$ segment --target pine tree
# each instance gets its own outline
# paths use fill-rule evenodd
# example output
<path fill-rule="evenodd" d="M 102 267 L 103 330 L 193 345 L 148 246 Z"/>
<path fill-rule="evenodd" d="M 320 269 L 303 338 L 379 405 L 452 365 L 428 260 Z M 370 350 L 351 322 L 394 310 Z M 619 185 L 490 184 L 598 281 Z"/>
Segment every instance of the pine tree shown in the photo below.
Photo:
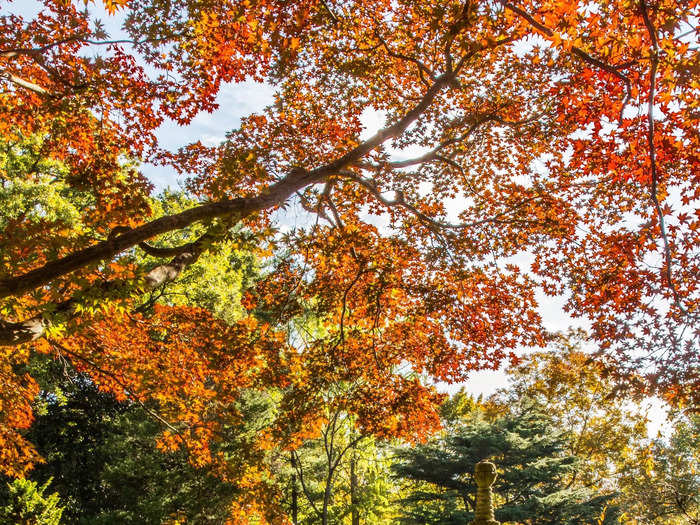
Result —
<path fill-rule="evenodd" d="M 476 485 L 471 475 L 477 462 L 488 458 L 497 464 L 500 474 L 494 486 L 496 497 L 496 520 L 508 523 L 550 525 L 597 523 L 603 515 L 603 523 L 614 523 L 619 511 L 609 503 L 614 494 L 596 494 L 592 490 L 571 486 L 567 481 L 580 459 L 567 453 L 568 439 L 552 423 L 549 417 L 541 410 L 531 405 L 516 408 L 512 413 L 490 420 L 477 410 L 461 424 L 456 425 L 445 435 L 425 445 L 397 451 L 398 461 L 393 467 L 395 474 L 409 486 L 409 494 L 404 500 L 404 516 L 401 522 L 408 524 L 434 524 L 447 525 L 468 523 L 474 516 Z"/>

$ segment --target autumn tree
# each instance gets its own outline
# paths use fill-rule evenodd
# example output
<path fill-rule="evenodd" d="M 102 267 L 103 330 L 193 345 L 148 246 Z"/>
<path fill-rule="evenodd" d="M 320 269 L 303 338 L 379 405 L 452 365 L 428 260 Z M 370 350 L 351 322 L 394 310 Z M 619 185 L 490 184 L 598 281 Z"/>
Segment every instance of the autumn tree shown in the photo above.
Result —
<path fill-rule="evenodd" d="M 627 516 L 632 524 L 696 525 L 700 522 L 700 418 L 696 415 L 672 414 L 671 420 L 673 425 L 667 437 L 660 436 L 652 441 L 649 445 L 636 451 L 640 459 L 637 469 L 629 472 L 621 481 L 623 492 L 623 503 L 627 508 Z"/>
<path fill-rule="evenodd" d="M 479 1 L 298 0 L 150 1 L 104 0 L 105 9 L 122 17 L 124 34 L 108 37 L 80 2 L 45 0 L 41 13 L 31 20 L 9 9 L 0 16 L 0 131 L 2 135 L 2 243 L 0 247 L 1 344 L 1 463 L 6 472 L 22 473 L 32 454 L 15 429 L 28 426 L 34 381 L 15 372 L 32 351 L 68 356 L 115 394 L 158 399 L 166 417 L 179 420 L 206 460 L 217 429 L 208 408 L 213 397 L 232 398 L 260 381 L 281 387 L 304 378 L 311 393 L 314 374 L 347 380 L 361 374 L 361 387 L 344 406 L 377 435 L 426 434 L 433 425 L 438 397 L 422 384 L 394 373 L 400 365 L 445 382 L 464 380 L 471 370 L 498 366 L 518 346 L 544 343 L 535 292 L 567 295 L 567 311 L 588 319 L 611 374 L 642 392 L 660 391 L 672 402 L 698 403 L 698 164 L 697 0 Z M 147 315 L 137 311 L 145 296 L 186 273 L 196 261 L 246 235 L 262 253 L 273 248 L 288 255 L 244 299 L 251 312 L 261 306 L 274 314 L 264 322 L 251 315 L 231 324 L 200 308 L 163 304 Z M 213 110 L 220 85 L 251 78 L 275 84 L 275 104 L 244 119 L 219 147 L 194 143 L 176 152 L 163 151 L 153 133 L 164 122 L 186 123 L 199 112 Z M 165 216 L 154 212 L 149 196 L 151 188 L 135 161 L 162 162 L 183 175 L 198 203 Z M 283 330 L 298 305 L 311 306 L 324 329 L 300 346 Z M 285 235 L 276 228 L 291 201 L 308 211 L 308 222 Z M 198 233 L 180 245 L 156 243 L 160 235 L 183 231 Z M 376 131 L 363 128 L 361 116 L 378 111 L 385 124 Z M 134 260 L 134 250 L 143 250 L 158 262 L 145 264 Z M 164 448 L 178 442 L 179 428 L 163 440 Z M 286 413 L 302 422 L 303 402 Z M 531 265 L 513 263 L 529 252 Z M 396 417 L 396 406 L 415 408 Z"/>
<path fill-rule="evenodd" d="M 33 366 L 44 368 L 42 387 L 46 389 L 40 399 L 41 406 L 27 437 L 44 459 L 30 474 L 31 481 L 47 487 L 64 506 L 61 523 L 90 524 L 130 523 L 137 524 L 160 524 L 177 519 L 193 523 L 212 524 L 224 523 L 230 517 L 232 502 L 241 498 L 240 489 L 233 483 L 222 481 L 211 467 L 194 468 L 183 449 L 164 454 L 156 446 L 157 438 L 162 431 L 162 424 L 147 411 L 158 409 L 154 403 L 146 407 L 130 402 L 117 402 L 111 394 L 102 393 L 89 379 L 57 363 L 37 362 Z M 247 421 L 252 426 L 256 420 L 254 410 L 246 410 Z M 0 507 L 8 501 L 0 493 Z M 229 447 L 233 451 L 237 443 L 230 442 Z M 247 429 L 241 426 L 238 431 L 244 434 Z"/>
<path fill-rule="evenodd" d="M 547 352 L 532 352 L 523 358 L 521 363 L 509 369 L 507 387 L 502 388 L 485 402 L 488 411 L 494 414 L 508 413 L 509 407 L 523 399 L 529 399 L 551 417 L 556 427 L 568 437 L 568 453 L 581 459 L 568 482 L 573 486 L 593 487 L 604 486 L 618 490 L 618 480 L 639 467 L 638 451 L 646 447 L 648 419 L 645 410 L 631 399 L 620 399 L 615 381 L 607 374 L 605 366 L 586 350 L 586 333 L 579 330 L 555 335 Z"/>
<path fill-rule="evenodd" d="M 369 436 L 360 434 L 346 414 L 334 413 L 323 427 L 318 438 L 307 440 L 289 455 L 289 471 L 282 476 L 290 484 L 285 497 L 289 518 L 298 525 L 318 523 L 379 524 L 395 520 L 397 509 L 393 498 L 396 488 L 391 478 L 390 465 L 391 448 Z"/>

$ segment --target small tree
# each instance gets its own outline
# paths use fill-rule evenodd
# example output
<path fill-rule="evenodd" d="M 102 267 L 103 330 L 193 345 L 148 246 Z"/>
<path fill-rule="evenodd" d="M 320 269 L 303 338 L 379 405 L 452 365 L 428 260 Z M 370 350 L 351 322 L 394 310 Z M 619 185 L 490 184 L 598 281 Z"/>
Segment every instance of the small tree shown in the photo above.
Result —
<path fill-rule="evenodd" d="M 46 496 L 45 492 L 51 482 L 51 480 L 40 486 L 36 482 L 25 479 L 17 479 L 7 484 L 7 489 L 0 492 L 0 523 L 20 525 L 59 525 L 64 508 L 60 504 L 59 496 L 56 492 Z"/>
<path fill-rule="evenodd" d="M 322 426 L 320 437 L 307 440 L 291 454 L 291 479 L 288 497 L 289 516 L 294 524 L 341 523 L 371 525 L 392 522 L 396 517 L 390 496 L 393 488 L 390 470 L 389 448 L 372 436 L 361 432 L 347 414 L 340 411 L 331 411 L 328 422 Z"/>
<path fill-rule="evenodd" d="M 668 440 L 656 439 L 647 447 L 638 451 L 640 458 L 637 469 L 631 472 L 621 480 L 626 511 L 631 523 L 650 525 L 700 525 L 700 415 L 694 415 L 687 417 L 677 417 L 672 434 Z"/>

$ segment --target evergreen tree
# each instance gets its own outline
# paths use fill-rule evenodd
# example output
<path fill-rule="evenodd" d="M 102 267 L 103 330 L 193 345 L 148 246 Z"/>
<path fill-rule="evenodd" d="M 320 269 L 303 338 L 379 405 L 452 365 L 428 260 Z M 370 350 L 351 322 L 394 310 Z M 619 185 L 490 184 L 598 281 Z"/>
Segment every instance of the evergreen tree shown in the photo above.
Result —
<path fill-rule="evenodd" d="M 477 409 L 464 423 L 453 425 L 449 433 L 425 445 L 397 451 L 398 462 L 393 467 L 396 476 L 407 484 L 410 494 L 405 498 L 402 522 L 408 524 L 434 524 L 447 525 L 468 523 L 474 516 L 476 485 L 471 475 L 477 462 L 486 458 L 494 461 L 500 471 L 494 487 L 496 498 L 496 520 L 508 523 L 550 525 L 600 523 L 615 523 L 619 512 L 610 503 L 613 494 L 596 494 L 588 489 L 571 486 L 567 481 L 572 471 L 577 468 L 578 458 L 567 453 L 568 443 L 566 438 L 552 423 L 546 414 L 533 406 L 518 408 L 511 413 L 488 421 Z"/>

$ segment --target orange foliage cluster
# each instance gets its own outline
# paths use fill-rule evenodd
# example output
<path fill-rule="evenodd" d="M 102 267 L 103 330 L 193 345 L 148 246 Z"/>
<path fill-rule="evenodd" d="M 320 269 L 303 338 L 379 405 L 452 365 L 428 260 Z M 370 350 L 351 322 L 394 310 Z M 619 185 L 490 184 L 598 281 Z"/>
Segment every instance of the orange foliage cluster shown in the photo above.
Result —
<path fill-rule="evenodd" d="M 32 424 L 33 419 L 32 410 L 32 402 L 39 390 L 35 381 L 28 374 L 18 374 L 14 366 L 26 362 L 28 356 L 26 351 L 20 353 L 8 352 L 6 347 L 0 354 L 0 419 L 0 467 L 7 476 L 22 477 L 33 463 L 40 460 L 32 445 L 24 439 L 21 432 Z"/>

